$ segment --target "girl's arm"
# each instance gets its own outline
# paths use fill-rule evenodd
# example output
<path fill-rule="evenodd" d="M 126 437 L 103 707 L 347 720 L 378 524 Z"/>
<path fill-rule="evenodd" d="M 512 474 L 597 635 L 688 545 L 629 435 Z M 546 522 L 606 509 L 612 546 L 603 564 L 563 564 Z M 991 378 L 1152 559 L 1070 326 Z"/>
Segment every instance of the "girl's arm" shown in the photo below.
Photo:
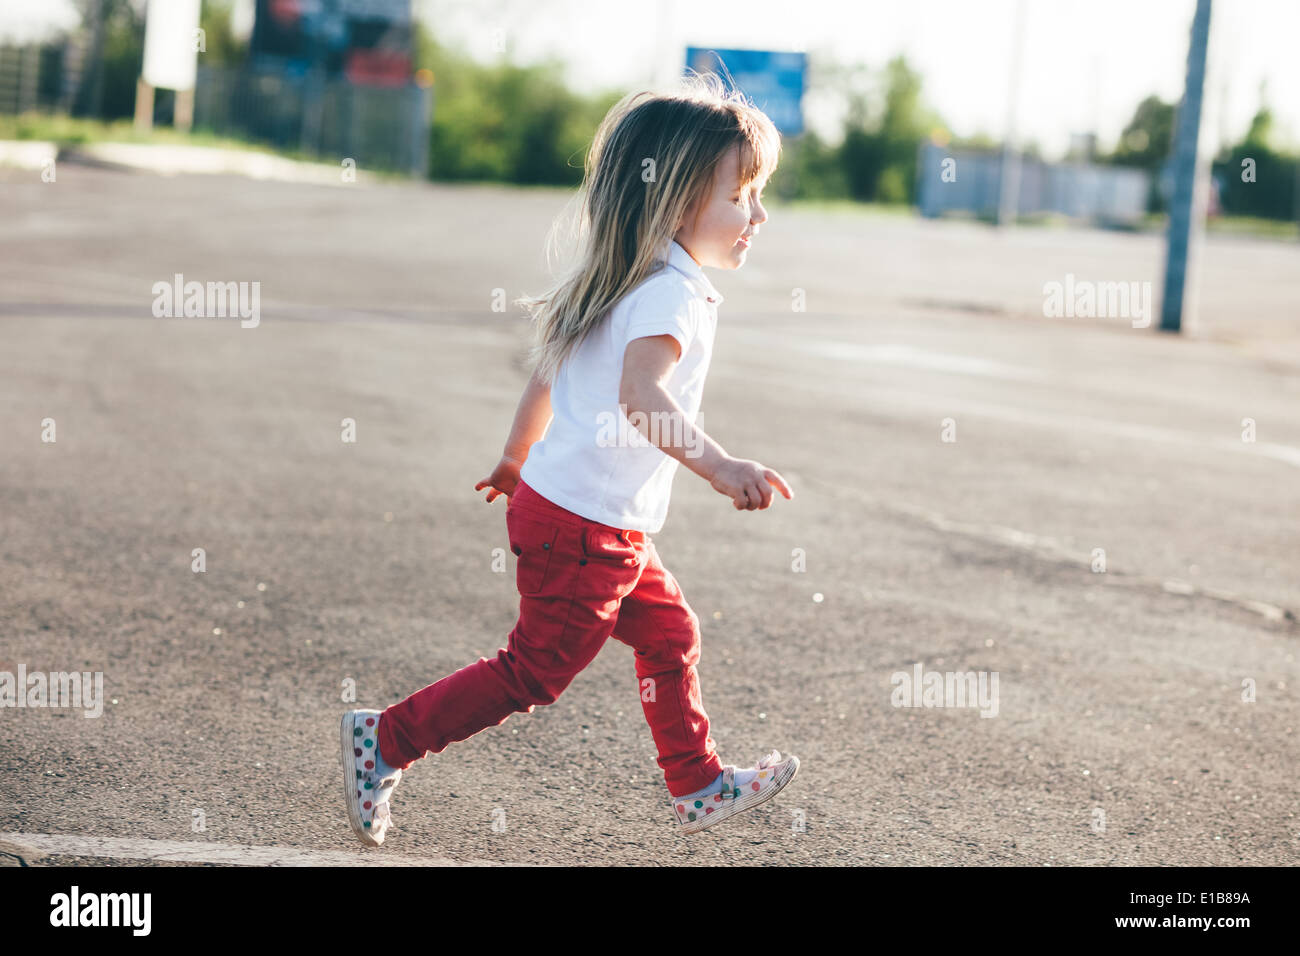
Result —
<path fill-rule="evenodd" d="M 524 391 L 518 406 L 510 434 L 506 443 L 502 458 L 490 475 L 480 480 L 475 486 L 475 491 L 489 488 L 484 500 L 490 504 L 497 496 L 505 495 L 508 499 L 513 495 L 520 480 L 520 471 L 532 445 L 544 435 L 553 416 L 550 400 L 550 387 L 541 383 L 535 371 Z"/>
<path fill-rule="evenodd" d="M 715 490 L 733 499 L 734 506 L 740 510 L 767 509 L 771 504 L 774 488 L 788 499 L 793 499 L 793 492 L 780 474 L 756 461 L 732 457 L 686 416 L 684 411 L 663 386 L 680 358 L 681 347 L 673 336 L 665 334 L 635 338 L 626 347 L 619 396 L 620 403 L 629 419 L 638 411 L 643 416 L 636 426 L 643 436 L 662 451 L 708 481 Z"/>
<path fill-rule="evenodd" d="M 550 386 L 541 382 L 535 370 L 525 389 L 518 406 L 512 427 L 502 456 L 521 465 L 526 459 L 532 445 L 543 437 L 553 416 L 550 398 Z"/>

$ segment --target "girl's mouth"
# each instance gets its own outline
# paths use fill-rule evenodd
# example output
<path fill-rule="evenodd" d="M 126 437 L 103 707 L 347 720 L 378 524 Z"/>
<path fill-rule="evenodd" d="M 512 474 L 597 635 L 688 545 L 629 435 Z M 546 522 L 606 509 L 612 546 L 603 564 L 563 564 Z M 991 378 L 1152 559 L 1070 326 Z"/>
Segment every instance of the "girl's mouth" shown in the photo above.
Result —
<path fill-rule="evenodd" d="M 748 248 L 750 244 L 749 240 L 743 236 L 738 240 L 738 244 L 742 245 L 743 247 Z"/>

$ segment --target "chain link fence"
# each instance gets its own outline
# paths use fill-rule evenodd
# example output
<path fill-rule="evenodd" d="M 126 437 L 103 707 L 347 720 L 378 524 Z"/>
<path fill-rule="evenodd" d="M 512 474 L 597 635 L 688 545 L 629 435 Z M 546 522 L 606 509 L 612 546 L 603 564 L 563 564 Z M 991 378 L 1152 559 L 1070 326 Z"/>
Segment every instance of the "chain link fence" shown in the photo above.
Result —
<path fill-rule="evenodd" d="M 317 74 L 202 67 L 198 72 L 195 99 L 195 127 L 229 137 L 263 142 L 271 146 L 337 161 L 353 159 L 358 168 L 387 169 L 422 177 L 427 176 L 432 90 L 412 84 L 400 87 L 361 86 L 344 80 L 327 80 Z"/>
<path fill-rule="evenodd" d="M 0 114 L 19 114 L 41 110 L 53 110 L 65 107 L 67 100 L 66 89 L 79 79 L 79 73 L 64 76 L 73 65 L 72 51 L 61 45 L 42 45 L 33 44 L 22 46 L 0 46 Z"/>

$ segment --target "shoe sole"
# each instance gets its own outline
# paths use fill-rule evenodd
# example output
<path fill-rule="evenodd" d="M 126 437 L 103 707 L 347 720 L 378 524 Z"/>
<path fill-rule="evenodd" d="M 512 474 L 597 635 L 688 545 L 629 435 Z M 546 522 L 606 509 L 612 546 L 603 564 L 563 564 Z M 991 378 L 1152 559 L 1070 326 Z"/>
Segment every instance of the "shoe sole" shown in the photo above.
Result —
<path fill-rule="evenodd" d="M 356 711 L 349 711 L 342 715 L 340 729 L 341 754 L 343 770 L 344 797 L 351 827 L 355 835 L 367 846 L 378 847 L 382 845 L 382 840 L 376 840 L 364 826 L 354 794 L 357 787 L 357 771 L 354 735 Z"/>
<path fill-rule="evenodd" d="M 775 796 L 794 778 L 799 766 L 799 759 L 793 755 L 774 778 L 774 785 L 761 791 L 734 798 L 722 809 L 686 824 L 678 824 L 682 833 L 695 833 L 724 821 L 738 814 L 761 804 Z"/>

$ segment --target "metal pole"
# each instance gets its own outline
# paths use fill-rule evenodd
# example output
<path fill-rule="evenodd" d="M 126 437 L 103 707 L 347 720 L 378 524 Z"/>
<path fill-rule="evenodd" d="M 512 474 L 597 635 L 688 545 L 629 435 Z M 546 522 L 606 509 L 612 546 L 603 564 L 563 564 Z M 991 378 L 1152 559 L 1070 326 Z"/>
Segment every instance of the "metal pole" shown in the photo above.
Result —
<path fill-rule="evenodd" d="M 137 80 L 137 87 L 135 105 L 134 125 L 137 130 L 147 132 L 152 129 L 155 98 L 155 89 L 140 76 Z"/>
<path fill-rule="evenodd" d="M 1018 209 L 1021 169 L 1021 158 L 1016 148 L 1018 103 L 1021 79 L 1021 66 L 1023 58 L 1024 25 L 1025 17 L 1025 0 L 1017 0 L 1015 15 L 1008 102 L 1007 128 L 1005 134 L 1000 176 L 1000 187 L 997 220 L 999 227 L 1014 223 Z"/>
<path fill-rule="evenodd" d="M 1184 98 L 1177 114 L 1172 162 L 1174 178 L 1174 187 L 1169 216 L 1160 330 L 1174 332 L 1181 331 L 1188 276 L 1188 258 L 1194 219 L 1197 230 L 1202 226 L 1203 212 L 1197 199 L 1198 146 L 1211 9 L 1211 0 L 1197 0 L 1188 55 Z"/>

